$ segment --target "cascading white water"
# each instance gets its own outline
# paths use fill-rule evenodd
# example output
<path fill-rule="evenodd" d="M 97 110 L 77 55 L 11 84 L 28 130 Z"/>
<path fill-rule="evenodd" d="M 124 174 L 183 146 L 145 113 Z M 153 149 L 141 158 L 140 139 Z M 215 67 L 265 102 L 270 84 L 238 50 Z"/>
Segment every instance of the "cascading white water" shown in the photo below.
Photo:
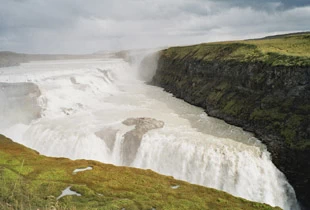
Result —
<path fill-rule="evenodd" d="M 134 159 L 129 165 L 134 167 L 149 168 L 157 172 L 194 183 L 223 190 L 235 195 L 254 201 L 263 202 L 286 209 L 298 209 L 297 203 L 294 191 L 280 171 L 272 164 L 269 154 L 264 146 L 250 134 L 241 129 L 227 124 L 222 121 L 209 117 L 200 109 L 173 97 L 159 88 L 146 85 L 136 78 L 136 71 L 127 63 L 119 59 L 106 58 L 102 60 L 86 60 L 34 62 L 15 67 L 0 69 L 0 83 L 11 83 L 10 92 L 0 91 L 0 102 L 3 106 L 5 101 L 9 101 L 12 107 L 20 107 L 21 99 L 15 96 L 21 95 L 20 85 L 38 87 L 40 94 L 33 88 L 23 89 L 22 100 L 33 104 L 25 109 L 19 108 L 18 116 L 1 114 L 4 121 L 11 122 L 0 124 L 0 133 L 4 134 L 18 142 L 49 156 L 90 159 L 118 165 L 123 165 L 126 158 L 124 151 L 124 135 L 136 127 L 121 123 L 127 118 L 151 118 L 164 122 L 164 127 L 146 132 L 141 139 L 134 143 L 137 148 Z M 41 115 L 29 115 L 29 111 L 38 112 L 38 106 L 41 110 Z M 33 103 L 33 98 L 37 99 L 37 105 Z M 32 106 L 36 110 L 28 110 Z"/>

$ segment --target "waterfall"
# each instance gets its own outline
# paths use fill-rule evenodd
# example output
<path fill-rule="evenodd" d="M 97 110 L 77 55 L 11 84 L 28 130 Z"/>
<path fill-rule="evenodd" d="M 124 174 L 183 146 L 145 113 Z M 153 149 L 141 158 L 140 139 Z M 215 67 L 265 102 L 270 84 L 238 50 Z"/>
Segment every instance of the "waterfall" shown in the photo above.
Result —
<path fill-rule="evenodd" d="M 106 58 L 99 60 L 77 60 L 34 62 L 15 67 L 3 68 L 0 77 L 0 83 L 10 87 L 0 92 L 1 103 L 0 108 L 10 106 L 18 110 L 17 115 L 1 113 L 2 118 L 10 124 L 0 124 L 0 132 L 18 142 L 36 150 L 45 155 L 57 157 L 67 157 L 73 159 L 90 159 L 113 164 L 148 169 L 196 184 L 214 188 L 254 201 L 267 203 L 273 206 L 280 206 L 286 210 L 293 209 L 298 209 L 295 193 L 283 174 L 275 167 L 265 146 L 251 134 L 237 127 L 229 125 L 222 121 L 207 116 L 202 109 L 190 105 L 164 92 L 161 88 L 149 86 L 137 78 L 136 70 L 127 63 L 119 59 Z M 27 109 L 22 109 L 21 102 L 28 102 Z M 9 99 L 10 104 L 4 102 L 3 98 Z"/>

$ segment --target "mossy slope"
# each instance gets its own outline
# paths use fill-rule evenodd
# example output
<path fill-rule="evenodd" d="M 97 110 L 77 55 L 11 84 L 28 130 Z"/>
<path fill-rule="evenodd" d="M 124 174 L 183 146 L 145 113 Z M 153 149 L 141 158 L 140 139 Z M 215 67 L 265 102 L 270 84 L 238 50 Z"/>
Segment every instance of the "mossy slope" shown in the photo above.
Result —
<path fill-rule="evenodd" d="M 275 66 L 310 66 L 310 33 L 300 33 L 302 34 L 297 34 L 275 37 L 271 39 L 263 39 L 239 41 L 223 42 L 210 43 L 190 46 L 182 47 L 173 47 L 163 51 L 163 56 L 165 56 L 176 59 L 183 59 L 190 56 L 193 59 L 201 61 L 211 61 L 215 60 L 222 61 L 255 62 L 263 62 Z"/>
<path fill-rule="evenodd" d="M 219 209 L 243 210 L 262 209 L 266 210 L 277 209 L 264 204 L 255 203 L 239 198 L 234 197 L 224 192 L 199 186 L 176 180 L 171 177 L 160 175 L 149 170 L 144 170 L 125 167 L 117 167 L 112 165 L 104 164 L 95 161 L 79 160 L 74 161 L 63 158 L 51 158 L 40 155 L 36 152 L 16 143 L 0 135 L 0 209 L 49 209 L 53 206 L 59 209 L 105 209 L 109 210 L 118 209 L 134 210 L 137 209 L 154 209 L 158 210 L 163 209 L 210 209 L 214 210 Z M 66 196 L 57 200 L 56 199 L 67 186 L 73 186 L 70 188 L 83 196 Z M 90 166 L 94 169 L 73 174 L 73 171 L 78 168 L 84 168 Z M 180 186 L 173 190 L 172 186 Z"/>

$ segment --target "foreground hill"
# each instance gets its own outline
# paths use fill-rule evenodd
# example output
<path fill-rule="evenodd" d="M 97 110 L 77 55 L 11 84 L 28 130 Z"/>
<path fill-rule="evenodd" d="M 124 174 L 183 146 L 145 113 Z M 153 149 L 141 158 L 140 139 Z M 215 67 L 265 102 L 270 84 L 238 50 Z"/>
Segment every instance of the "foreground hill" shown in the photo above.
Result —
<path fill-rule="evenodd" d="M 129 210 L 154 209 L 158 210 L 163 209 L 189 209 L 193 210 L 210 209 L 214 210 L 218 209 L 245 210 L 259 209 L 263 210 L 280 209 L 234 197 L 224 192 L 199 186 L 176 180 L 171 177 L 160 175 L 150 170 L 144 170 L 125 167 L 117 167 L 112 165 L 104 164 L 95 161 L 79 160 L 74 161 L 63 158 L 51 158 L 37 154 L 37 152 L 18 144 L 0 135 L 0 209 L 96 209 L 119 210 L 124 209 Z M 59 197 L 65 189 L 73 195 Z M 76 171 L 76 169 L 87 169 L 84 171 Z"/>
<path fill-rule="evenodd" d="M 285 174 L 295 189 L 298 198 L 306 207 L 310 208 L 310 85 L 310 33 L 293 34 L 269 37 L 263 39 L 212 43 L 181 47 L 175 47 L 161 51 L 157 71 L 153 79 L 152 83 L 159 86 L 190 103 L 204 108 L 209 115 L 222 119 L 231 124 L 243 127 L 244 129 L 255 133 L 267 146 L 272 155 L 273 161 L 278 168 Z"/>

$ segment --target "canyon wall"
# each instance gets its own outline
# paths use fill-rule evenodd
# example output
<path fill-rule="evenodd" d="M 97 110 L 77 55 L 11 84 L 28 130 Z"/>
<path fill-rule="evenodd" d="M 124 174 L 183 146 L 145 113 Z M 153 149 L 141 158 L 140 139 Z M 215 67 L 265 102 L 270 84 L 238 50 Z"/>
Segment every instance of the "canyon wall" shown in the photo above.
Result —
<path fill-rule="evenodd" d="M 222 119 L 231 124 L 239 126 L 245 130 L 253 132 L 267 147 L 272 156 L 273 162 L 286 176 L 295 189 L 298 198 L 306 210 L 310 206 L 310 134 L 310 65 L 277 65 L 262 61 L 247 61 L 235 59 L 225 59 L 226 54 L 219 54 L 213 59 L 204 59 L 197 56 L 197 51 L 190 49 L 180 57 L 181 49 L 173 48 L 161 52 L 156 73 L 151 83 L 160 87 L 191 104 L 204 108 L 209 115 Z"/>

